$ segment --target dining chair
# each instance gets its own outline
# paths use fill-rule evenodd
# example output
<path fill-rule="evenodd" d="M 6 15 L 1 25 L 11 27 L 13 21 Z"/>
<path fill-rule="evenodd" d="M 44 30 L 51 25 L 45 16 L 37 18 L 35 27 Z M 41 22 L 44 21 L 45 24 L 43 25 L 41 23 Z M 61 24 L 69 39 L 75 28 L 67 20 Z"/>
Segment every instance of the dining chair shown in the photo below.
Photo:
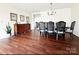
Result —
<path fill-rule="evenodd" d="M 58 40 L 58 36 L 62 34 L 64 38 L 65 34 L 65 32 L 66 22 L 62 21 L 60 21 L 56 23 L 56 30 L 55 28 L 56 32 L 55 30 L 56 36 L 56 40 Z"/>
<path fill-rule="evenodd" d="M 35 32 L 37 30 L 39 30 L 39 22 L 34 23 L 36 24 L 35 26 L 35 30 L 34 28 Z"/>
<path fill-rule="evenodd" d="M 45 28 L 45 23 L 43 22 L 39 22 L 39 27 L 40 35 L 46 36 L 45 35 L 45 31 L 46 33 Z"/>
<path fill-rule="evenodd" d="M 54 22 L 51 21 L 47 23 L 47 35 L 55 33 L 54 32 Z"/>
<path fill-rule="evenodd" d="M 70 35 L 70 37 L 73 33 L 76 21 L 74 21 L 72 22 L 70 27 L 67 27 L 66 32 L 67 33 L 71 34 Z"/>

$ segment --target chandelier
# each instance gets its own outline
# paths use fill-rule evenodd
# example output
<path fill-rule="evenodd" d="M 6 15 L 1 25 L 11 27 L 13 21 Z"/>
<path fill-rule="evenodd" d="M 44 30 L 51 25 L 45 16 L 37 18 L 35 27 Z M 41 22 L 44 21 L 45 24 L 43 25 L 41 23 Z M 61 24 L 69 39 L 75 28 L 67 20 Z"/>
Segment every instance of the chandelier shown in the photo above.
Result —
<path fill-rule="evenodd" d="M 55 12 L 54 8 L 52 8 L 52 3 L 50 3 L 50 7 L 51 7 L 49 11 L 48 10 L 48 15 L 55 15 L 56 14 L 56 10 Z"/>

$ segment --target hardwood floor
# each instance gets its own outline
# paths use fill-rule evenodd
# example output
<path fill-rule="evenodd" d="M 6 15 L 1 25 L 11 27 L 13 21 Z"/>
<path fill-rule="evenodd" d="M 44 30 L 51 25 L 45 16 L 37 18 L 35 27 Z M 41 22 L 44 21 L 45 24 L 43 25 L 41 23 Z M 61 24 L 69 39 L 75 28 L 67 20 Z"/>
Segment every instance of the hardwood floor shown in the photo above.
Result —
<path fill-rule="evenodd" d="M 28 54 L 35 55 L 39 55 L 40 54 L 45 55 L 60 54 L 60 55 L 63 54 L 79 54 L 79 38 L 75 36 L 74 35 L 72 39 L 72 37 L 70 38 L 69 34 L 66 34 L 64 39 L 61 37 L 59 37 L 59 41 L 58 39 L 57 41 L 53 35 L 49 35 L 49 37 L 44 37 L 39 35 L 39 32 L 35 31 L 36 32 L 31 31 L 33 32 L 27 32 L 27 33 L 15 36 L 5 39 L 1 39 L 0 42 L 0 54 L 23 54 L 30 55 Z"/>

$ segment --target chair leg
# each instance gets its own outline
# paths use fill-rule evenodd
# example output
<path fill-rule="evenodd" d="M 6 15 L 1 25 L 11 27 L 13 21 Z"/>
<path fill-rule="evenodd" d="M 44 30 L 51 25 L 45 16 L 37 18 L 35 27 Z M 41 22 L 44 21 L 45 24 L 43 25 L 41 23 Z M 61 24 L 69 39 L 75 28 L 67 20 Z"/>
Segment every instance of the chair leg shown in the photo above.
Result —
<path fill-rule="evenodd" d="M 41 37 L 41 33 L 40 31 L 40 35 Z"/>
<path fill-rule="evenodd" d="M 42 32 L 42 36 L 45 37 L 45 33 Z"/>
<path fill-rule="evenodd" d="M 70 36 L 71 38 L 71 34 L 70 32 Z"/>
<path fill-rule="evenodd" d="M 73 35 L 72 37 L 73 33 L 70 33 L 70 39 L 73 39 Z"/>
<path fill-rule="evenodd" d="M 47 39 L 49 37 L 49 33 L 47 33 Z"/>
<path fill-rule="evenodd" d="M 44 30 L 44 37 L 46 37 L 46 32 Z"/>
<path fill-rule="evenodd" d="M 65 34 L 63 34 L 63 40 L 65 38 Z"/>
<path fill-rule="evenodd" d="M 58 40 L 58 33 L 56 36 L 56 40 Z"/>

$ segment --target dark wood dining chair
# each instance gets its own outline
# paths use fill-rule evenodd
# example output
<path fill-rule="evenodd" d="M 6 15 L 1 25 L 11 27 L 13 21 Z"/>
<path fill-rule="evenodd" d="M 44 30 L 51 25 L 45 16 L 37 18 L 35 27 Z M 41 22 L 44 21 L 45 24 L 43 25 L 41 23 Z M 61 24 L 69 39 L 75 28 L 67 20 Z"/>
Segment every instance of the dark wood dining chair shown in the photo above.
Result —
<path fill-rule="evenodd" d="M 54 32 L 54 22 L 51 21 L 47 23 L 47 35 L 55 33 Z"/>
<path fill-rule="evenodd" d="M 39 30 L 39 22 L 34 23 L 36 24 L 34 30 L 36 30 L 34 31 Z"/>
<path fill-rule="evenodd" d="M 45 28 L 45 23 L 43 22 L 39 22 L 39 27 L 40 35 L 46 36 L 45 35 L 45 31 L 46 33 Z"/>
<path fill-rule="evenodd" d="M 60 21 L 56 23 L 56 27 L 55 31 L 56 35 L 56 40 L 58 40 L 58 36 L 62 34 L 64 38 L 65 34 L 65 32 L 66 22 L 62 21 Z"/>
<path fill-rule="evenodd" d="M 69 33 L 71 37 L 73 34 L 73 33 L 76 21 L 74 21 L 72 22 L 70 27 L 67 27 L 66 32 L 67 33 Z"/>

